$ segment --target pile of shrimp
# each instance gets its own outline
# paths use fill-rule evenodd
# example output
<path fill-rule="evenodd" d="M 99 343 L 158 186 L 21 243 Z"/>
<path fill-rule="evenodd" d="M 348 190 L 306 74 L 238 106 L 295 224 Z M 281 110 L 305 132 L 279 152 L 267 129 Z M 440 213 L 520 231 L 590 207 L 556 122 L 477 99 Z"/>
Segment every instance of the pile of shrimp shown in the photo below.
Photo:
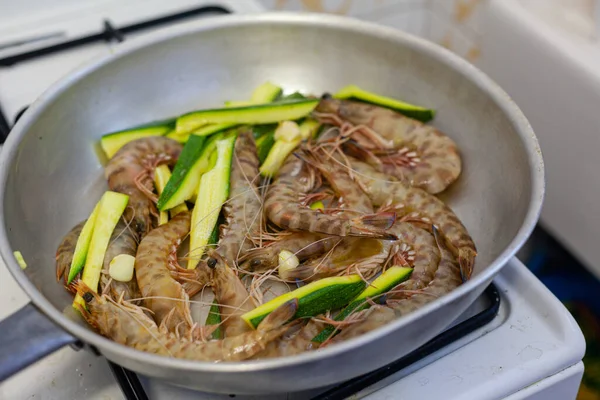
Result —
<path fill-rule="evenodd" d="M 471 277 L 477 249 L 469 233 L 454 212 L 435 195 L 449 187 L 461 173 L 461 159 L 455 142 L 435 128 L 390 110 L 367 104 L 323 96 L 311 116 L 322 124 L 318 137 L 303 142 L 287 157 L 276 175 L 267 179 L 259 175 L 259 161 L 251 126 L 238 129 L 230 178 L 230 194 L 222 209 L 224 218 L 216 246 L 205 249 L 194 270 L 181 267 L 180 262 L 188 261 L 193 249 L 182 250 L 190 231 L 191 212 L 181 212 L 159 227 L 152 173 L 157 164 L 175 165 L 182 145 L 165 137 L 139 138 L 123 146 L 107 164 L 105 172 L 110 190 L 130 195 L 128 207 L 110 239 L 98 291 L 79 280 L 64 287 L 82 297 L 86 305 L 79 308 L 86 321 L 103 335 L 119 343 L 141 350 L 166 356 L 207 361 L 236 361 L 287 356 L 326 347 L 373 330 L 450 292 Z M 288 291 L 322 278 L 358 274 L 368 283 L 394 265 L 413 268 L 409 279 L 375 298 L 364 300 L 370 304 L 342 321 L 334 321 L 335 310 L 309 318 L 293 319 L 299 304 L 293 299 L 273 311 L 254 330 L 240 316 L 265 302 L 275 286 Z M 66 234 L 56 253 L 57 280 L 66 279 L 83 221 Z M 108 274 L 108 264 L 117 254 L 135 255 L 135 274 L 131 282 L 115 282 Z M 218 305 L 222 322 L 208 326 L 192 317 L 191 304 L 209 308 L 213 303 Z M 293 253 L 300 265 L 279 274 L 279 255 L 283 250 Z M 311 340 L 329 324 L 336 328 L 328 339 L 318 344 Z M 323 207 L 309 207 L 318 200 Z"/>

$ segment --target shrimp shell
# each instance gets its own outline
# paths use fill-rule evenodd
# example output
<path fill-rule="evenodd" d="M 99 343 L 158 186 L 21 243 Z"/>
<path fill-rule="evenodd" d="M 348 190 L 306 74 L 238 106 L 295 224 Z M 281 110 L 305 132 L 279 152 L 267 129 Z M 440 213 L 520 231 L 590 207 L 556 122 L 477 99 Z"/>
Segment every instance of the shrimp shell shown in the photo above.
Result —
<path fill-rule="evenodd" d="M 271 341 L 275 340 L 285 333 L 293 324 L 284 325 L 293 317 L 297 309 L 297 299 L 293 300 L 284 304 L 267 316 L 256 329 L 237 336 L 205 342 L 188 340 L 181 338 L 158 327 L 153 320 L 144 313 L 143 309 L 127 302 L 117 303 L 104 296 L 98 295 L 81 283 L 76 286 L 78 292 L 86 302 L 87 307 L 79 306 L 80 311 L 86 321 L 103 335 L 119 343 L 145 352 L 178 358 L 201 361 L 239 361 L 249 358 L 263 350 Z"/>
<path fill-rule="evenodd" d="M 158 136 L 137 139 L 126 144 L 109 160 L 105 172 L 109 188 L 114 191 L 127 194 L 129 198 L 128 205 L 124 213 L 125 218 L 127 222 L 134 222 L 135 229 L 142 237 L 156 225 L 158 214 L 155 204 L 156 198 L 152 193 L 154 186 L 152 177 L 154 168 L 159 164 L 166 163 L 170 166 L 174 165 L 182 149 L 181 144 L 170 138 Z"/>
<path fill-rule="evenodd" d="M 294 232 L 269 243 L 263 247 L 255 248 L 248 252 L 240 266 L 240 268 L 247 271 L 262 272 L 277 267 L 279 262 L 279 254 L 282 250 L 286 250 L 295 254 L 300 261 L 304 261 L 308 259 L 325 253 L 333 248 L 335 244 L 339 242 L 339 237 L 307 232 Z"/>
<path fill-rule="evenodd" d="M 390 161 L 387 165 L 385 163 L 379 164 L 380 171 L 393 175 L 407 184 L 424 189 L 428 192 L 434 194 L 441 192 L 456 180 L 461 173 L 462 165 L 457 145 L 453 140 L 434 127 L 385 108 L 359 102 L 329 98 L 323 98 L 315 110 L 320 113 L 336 115 L 340 118 L 358 127 L 365 127 L 383 138 L 392 142 L 395 149 L 401 151 L 382 157 L 382 161 Z"/>
<path fill-rule="evenodd" d="M 369 196 L 375 205 L 386 205 L 395 207 L 403 210 L 408 214 L 415 212 L 425 218 L 437 228 L 445 238 L 451 250 L 458 258 L 461 268 L 461 273 L 464 280 L 468 280 L 471 276 L 477 252 L 474 242 L 465 227 L 453 211 L 438 198 L 421 189 L 407 186 L 400 182 L 391 180 L 390 177 L 373 169 L 370 165 L 348 157 L 353 171 L 353 176 Z"/>
<path fill-rule="evenodd" d="M 193 324 L 189 306 L 189 299 L 183 288 L 171 275 L 169 263 L 177 263 L 176 251 L 182 240 L 189 233 L 191 216 L 189 212 L 182 212 L 165 224 L 153 230 L 144 237 L 138 247 L 135 264 L 135 272 L 138 285 L 144 299 L 144 305 L 153 312 L 154 318 L 159 325 L 165 321 L 168 331 L 173 332 L 186 333 Z"/>
<path fill-rule="evenodd" d="M 339 236 L 349 236 L 370 237 L 386 239 L 396 239 L 384 230 L 393 223 L 394 217 L 389 214 L 379 215 L 369 215 L 349 218 L 345 215 L 331 215 L 299 205 L 299 197 L 309 192 L 313 186 L 313 181 L 307 164 L 292 152 L 286 159 L 277 176 L 267 192 L 265 202 L 265 211 L 267 216 L 273 223 L 282 228 L 297 231 L 307 231 Z"/>
<path fill-rule="evenodd" d="M 56 251 L 56 278 L 58 282 L 62 278 L 67 285 L 67 280 L 78 239 L 86 221 L 85 219 L 73 227 L 63 238 Z"/>
<path fill-rule="evenodd" d="M 122 295 L 124 300 L 130 301 L 133 299 L 139 298 L 140 294 L 135 275 L 130 282 L 122 282 L 111 279 L 108 274 L 110 263 L 115 256 L 122 254 L 127 254 L 135 257 L 138 245 L 137 240 L 137 234 L 129 227 L 122 217 L 117 224 L 113 232 L 108 246 L 105 255 L 103 263 L 103 269 L 100 282 L 100 290 L 103 294 L 108 292 L 113 299 L 120 299 Z"/>

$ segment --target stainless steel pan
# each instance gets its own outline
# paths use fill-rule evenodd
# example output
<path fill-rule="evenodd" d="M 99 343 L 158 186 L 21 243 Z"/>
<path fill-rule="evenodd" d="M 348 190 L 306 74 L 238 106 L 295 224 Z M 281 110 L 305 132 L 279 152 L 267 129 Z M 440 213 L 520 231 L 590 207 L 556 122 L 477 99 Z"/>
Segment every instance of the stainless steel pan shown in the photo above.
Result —
<path fill-rule="evenodd" d="M 33 302 L 0 325 L 0 376 L 5 376 L 74 339 L 92 346 L 109 359 L 136 372 L 168 380 L 175 384 L 208 391 L 243 394 L 300 390 L 335 383 L 375 369 L 415 349 L 439 333 L 470 305 L 525 241 L 538 219 L 544 192 L 543 160 L 534 133 L 519 109 L 503 91 L 478 69 L 441 47 L 398 31 L 351 19 L 320 15 L 269 14 L 257 16 L 230 16 L 214 18 L 190 26 L 170 30 L 119 46 L 112 55 L 93 61 L 53 86 L 29 108 L 12 132 L 1 154 L 0 185 L 0 250 L 8 268 Z M 54 279 L 54 253 L 61 236 L 75 223 L 86 217 L 106 186 L 94 144 L 103 133 L 242 97 L 267 79 L 291 89 L 317 93 L 333 91 L 349 83 L 439 110 L 434 123 L 457 141 L 465 161 L 461 178 L 444 196 L 471 232 L 479 251 L 473 278 L 459 289 L 392 324 L 348 342 L 319 351 L 283 359 L 217 364 L 159 357 L 119 345 L 93 332 L 70 312 L 71 297 Z M 12 254 L 20 249 L 29 266 L 21 271 Z"/>

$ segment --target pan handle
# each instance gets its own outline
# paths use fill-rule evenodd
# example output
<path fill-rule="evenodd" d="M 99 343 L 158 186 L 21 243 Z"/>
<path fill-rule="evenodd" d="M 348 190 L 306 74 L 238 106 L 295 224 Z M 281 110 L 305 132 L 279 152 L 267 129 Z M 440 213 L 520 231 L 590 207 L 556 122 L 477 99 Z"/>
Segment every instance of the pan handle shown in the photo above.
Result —
<path fill-rule="evenodd" d="M 31 303 L 29 303 L 8 317 L 0 322 L 0 382 L 62 347 L 66 345 L 75 343 L 77 339 L 56 325 Z"/>

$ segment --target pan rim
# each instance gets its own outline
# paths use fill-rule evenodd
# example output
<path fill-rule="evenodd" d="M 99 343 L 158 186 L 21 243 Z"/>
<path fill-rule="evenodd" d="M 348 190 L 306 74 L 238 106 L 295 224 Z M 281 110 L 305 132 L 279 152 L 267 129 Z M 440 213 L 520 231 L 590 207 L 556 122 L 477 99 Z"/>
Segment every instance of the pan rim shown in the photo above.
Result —
<path fill-rule="evenodd" d="M 454 53 L 425 39 L 391 28 L 349 17 L 289 12 L 270 12 L 259 14 L 238 14 L 217 16 L 190 24 L 163 29 L 118 45 L 110 54 L 95 57 L 53 84 L 29 107 L 12 130 L 0 155 L 0 204 L 4 204 L 5 189 L 10 165 L 16 156 L 18 147 L 27 130 L 54 99 L 92 72 L 119 58 L 152 45 L 177 38 L 230 27 L 266 24 L 304 26 L 322 26 L 366 35 L 412 48 L 424 53 L 439 63 L 460 73 L 488 95 L 506 116 L 521 139 L 529 158 L 529 170 L 531 182 L 531 195 L 526 215 L 517 233 L 499 256 L 492 261 L 483 272 L 451 292 L 414 312 L 378 329 L 334 346 L 293 356 L 272 359 L 217 363 L 185 360 L 146 353 L 114 342 L 68 319 L 43 296 L 18 266 L 9 243 L 5 225 L 4 206 L 0 212 L 0 253 L 11 274 L 34 303 L 49 319 L 74 336 L 96 347 L 101 351 L 106 348 L 108 352 L 121 354 L 130 360 L 170 369 L 203 372 L 235 373 L 271 370 L 303 364 L 332 357 L 388 335 L 403 325 L 407 325 L 445 304 L 455 301 L 486 281 L 491 280 L 516 253 L 530 235 L 540 216 L 545 190 L 544 165 L 539 143 L 527 119 L 508 94 L 483 72 Z"/>

